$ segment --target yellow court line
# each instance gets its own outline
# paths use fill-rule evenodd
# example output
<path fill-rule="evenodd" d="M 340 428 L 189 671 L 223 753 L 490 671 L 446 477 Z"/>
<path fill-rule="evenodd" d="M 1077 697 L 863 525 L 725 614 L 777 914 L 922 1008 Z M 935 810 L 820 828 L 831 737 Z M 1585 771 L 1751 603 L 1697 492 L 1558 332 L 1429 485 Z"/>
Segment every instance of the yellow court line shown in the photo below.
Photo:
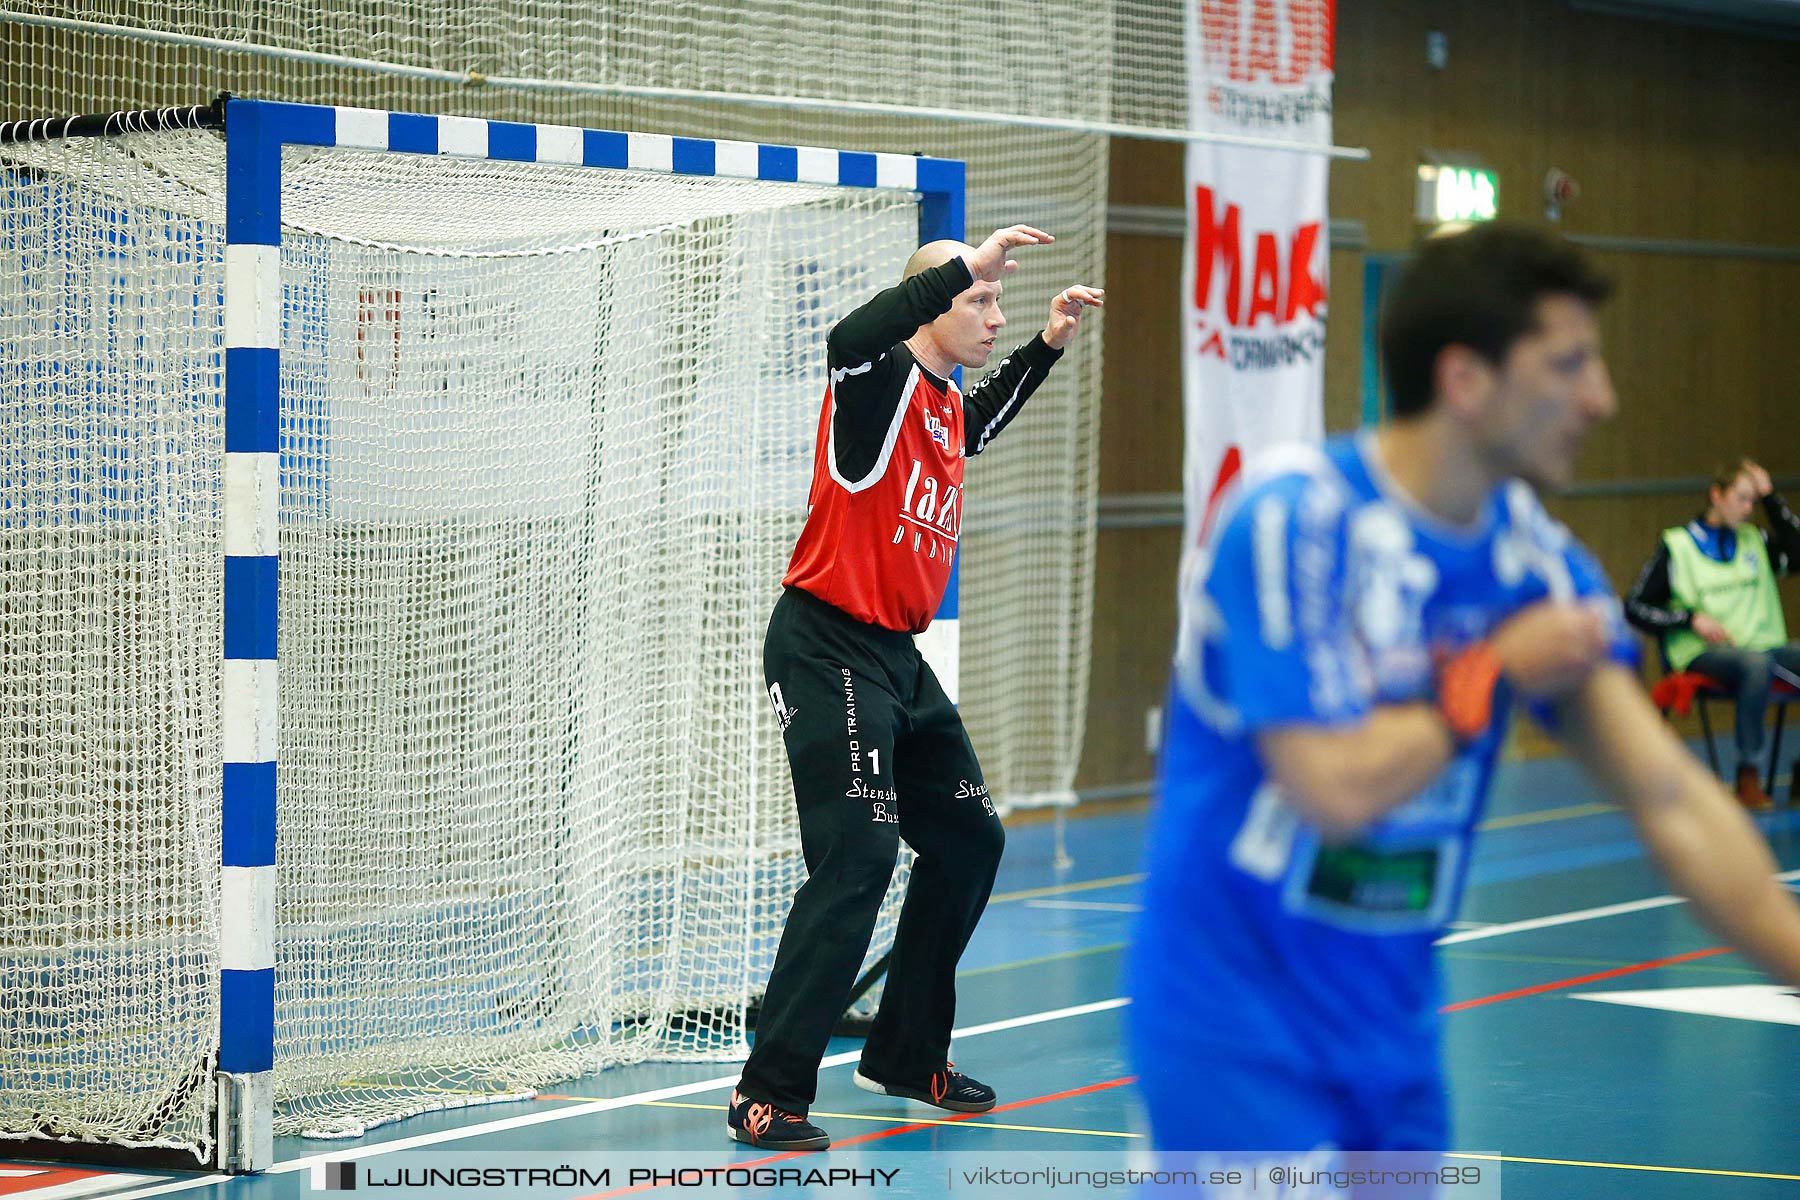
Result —
<path fill-rule="evenodd" d="M 1497 817 L 1481 822 L 1477 827 L 1477 831 L 1505 829 L 1558 821 L 1593 815 L 1623 811 L 1618 805 L 1590 802 L 1581 804 Z"/>
<path fill-rule="evenodd" d="M 1645 1164 L 1627 1164 L 1501 1155 L 1490 1155 L 1450 1152 L 1444 1157 L 1473 1160 L 1542 1165 L 1555 1165 L 1694 1175 L 1765 1179 L 1787 1181 L 1800 1181 L 1800 1175 Z"/>
<path fill-rule="evenodd" d="M 957 977 L 961 978 L 1065 960 L 1102 953 L 1121 951 L 1126 948 L 1127 943 L 1117 942 L 1087 948 L 966 970 L 957 972 Z"/>
<path fill-rule="evenodd" d="M 834 1120 L 850 1120 L 903 1125 L 975 1126 L 979 1128 L 1130 1139 L 1138 1139 L 1144 1135 L 1135 1133 L 1006 1124 L 998 1122 L 920 1118 L 887 1117 L 864 1114 L 825 1112 L 814 1109 L 809 1112 L 808 1119 L 819 1117 Z M 723 1111 L 726 1106 L 698 1104 L 669 1101 L 650 1101 L 645 1106 L 682 1108 L 709 1111 Z"/>
<path fill-rule="evenodd" d="M 1056 885 L 1001 894 L 990 897 L 989 904 L 1051 896 L 1071 894 L 1077 892 L 1134 884 L 1142 881 L 1146 876 L 1142 873 L 1130 874 L 1074 883 Z"/>

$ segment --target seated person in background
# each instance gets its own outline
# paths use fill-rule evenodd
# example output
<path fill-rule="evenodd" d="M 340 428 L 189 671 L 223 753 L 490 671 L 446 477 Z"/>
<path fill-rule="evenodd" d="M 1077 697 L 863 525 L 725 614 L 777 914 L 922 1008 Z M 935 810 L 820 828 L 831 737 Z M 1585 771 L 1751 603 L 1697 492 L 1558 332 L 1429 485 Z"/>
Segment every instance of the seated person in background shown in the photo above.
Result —
<path fill-rule="evenodd" d="M 1685 525 L 1663 530 L 1657 552 L 1642 570 L 1625 603 L 1626 616 L 1638 629 L 1660 638 L 1669 670 L 1698 672 L 1716 680 L 1736 696 L 1737 797 L 1747 808 L 1767 809 L 1771 803 L 1762 786 L 1758 764 L 1763 751 L 1765 714 L 1773 681 L 1778 673 L 1800 684 L 1800 643 L 1790 643 L 1774 578 L 1800 564 L 1800 517 L 1773 491 L 1769 472 L 1746 458 L 1720 472 L 1713 480 L 1706 509 Z M 1768 531 L 1746 524 L 1759 499 L 1769 523 Z"/>

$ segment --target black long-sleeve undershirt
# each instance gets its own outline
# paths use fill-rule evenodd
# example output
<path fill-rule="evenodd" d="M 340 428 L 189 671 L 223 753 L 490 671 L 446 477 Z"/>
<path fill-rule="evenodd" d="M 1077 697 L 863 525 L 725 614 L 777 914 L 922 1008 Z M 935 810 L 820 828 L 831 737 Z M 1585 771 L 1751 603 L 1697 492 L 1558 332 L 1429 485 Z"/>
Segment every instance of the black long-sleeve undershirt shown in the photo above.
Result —
<path fill-rule="evenodd" d="M 1666 544 L 1659 539 L 1656 552 L 1645 565 L 1625 601 L 1625 614 L 1632 625 L 1649 634 L 1660 635 L 1691 626 L 1694 613 L 1671 607 L 1672 591 L 1669 575 L 1669 552 Z M 1763 497 L 1764 511 L 1769 523 L 1768 531 L 1757 530 L 1765 537 L 1772 568 L 1778 576 L 1785 576 L 1800 567 L 1800 518 L 1777 493 Z"/>
<path fill-rule="evenodd" d="M 973 276 L 959 257 L 884 290 L 839 322 L 828 335 L 828 362 L 836 403 L 833 429 L 838 473 L 849 480 L 865 477 L 878 460 L 905 383 L 914 364 L 944 387 L 948 383 L 917 361 L 903 341 L 951 308 L 957 296 L 973 285 Z M 991 373 L 963 392 L 965 458 L 978 454 L 1019 412 L 1063 352 L 1047 345 L 1040 334 L 1010 352 Z"/>

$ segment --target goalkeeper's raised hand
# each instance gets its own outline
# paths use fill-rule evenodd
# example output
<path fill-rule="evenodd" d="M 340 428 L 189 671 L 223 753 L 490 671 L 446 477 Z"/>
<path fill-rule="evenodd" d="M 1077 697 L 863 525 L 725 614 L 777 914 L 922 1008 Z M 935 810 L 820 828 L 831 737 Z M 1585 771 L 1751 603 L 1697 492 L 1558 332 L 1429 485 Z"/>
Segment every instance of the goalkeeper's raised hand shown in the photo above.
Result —
<path fill-rule="evenodd" d="M 998 282 L 1005 276 L 1017 270 L 1018 263 L 1007 256 L 1010 250 L 1019 246 L 1051 243 L 1055 240 L 1053 236 L 1027 225 L 1017 225 L 997 230 L 963 259 L 975 282 Z"/>
<path fill-rule="evenodd" d="M 1050 313 L 1043 336 L 1046 344 L 1056 349 L 1064 348 L 1076 335 L 1085 308 L 1103 306 L 1104 291 L 1082 285 L 1071 285 L 1053 299 L 1050 306 Z"/>

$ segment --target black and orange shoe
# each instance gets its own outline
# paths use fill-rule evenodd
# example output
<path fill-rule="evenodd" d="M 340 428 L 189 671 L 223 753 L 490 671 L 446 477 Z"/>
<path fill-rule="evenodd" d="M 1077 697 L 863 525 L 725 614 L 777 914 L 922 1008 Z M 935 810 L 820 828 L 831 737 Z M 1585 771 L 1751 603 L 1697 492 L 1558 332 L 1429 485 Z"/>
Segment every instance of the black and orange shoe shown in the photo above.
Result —
<path fill-rule="evenodd" d="M 768 1102 L 754 1100 L 733 1090 L 728 1107 L 728 1135 L 732 1140 L 760 1148 L 789 1151 L 821 1150 L 829 1146 L 830 1138 L 823 1130 L 807 1121 L 804 1115 L 797 1115 Z"/>
<path fill-rule="evenodd" d="M 860 1069 L 855 1072 L 853 1081 L 857 1087 L 873 1093 L 913 1099 L 950 1111 L 972 1113 L 989 1111 L 996 1105 L 996 1092 L 991 1088 L 954 1070 L 954 1063 L 947 1063 L 943 1069 L 932 1073 L 927 1079 L 915 1082 L 884 1081 L 873 1078 Z"/>

